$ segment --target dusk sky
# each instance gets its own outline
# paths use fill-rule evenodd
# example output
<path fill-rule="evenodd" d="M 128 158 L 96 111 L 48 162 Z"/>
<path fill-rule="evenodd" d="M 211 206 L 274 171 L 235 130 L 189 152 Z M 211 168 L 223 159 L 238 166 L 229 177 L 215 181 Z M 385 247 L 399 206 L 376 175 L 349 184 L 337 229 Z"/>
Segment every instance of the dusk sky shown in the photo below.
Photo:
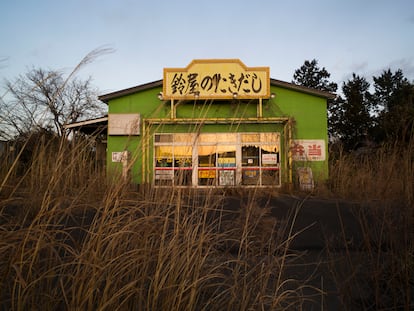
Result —
<path fill-rule="evenodd" d="M 45 69 L 63 70 L 67 75 L 89 51 L 103 47 L 113 49 L 112 53 L 101 56 L 77 73 L 80 78 L 92 77 L 94 84 L 102 94 L 162 79 L 163 67 L 186 67 L 193 59 L 216 58 L 238 58 L 248 66 L 269 66 L 272 78 L 290 82 L 294 73 L 306 60 L 317 59 L 320 67 L 325 67 L 331 74 L 331 80 L 340 84 L 350 78 L 353 72 L 366 77 L 370 83 L 373 75 L 378 75 L 385 69 L 402 69 L 404 74 L 410 81 L 414 82 L 414 0 L 408 0 L 334 0 L 282 1 L 274 0 L 238 1 L 214 0 L 207 1 L 185 0 L 165 1 L 161 0 L 143 1 L 121 0 L 74 0 L 70 1 L 50 0 L 2 0 L 0 6 L 1 13 L 0 26 L 0 97 L 4 92 L 4 79 L 12 80 L 35 66 Z"/>

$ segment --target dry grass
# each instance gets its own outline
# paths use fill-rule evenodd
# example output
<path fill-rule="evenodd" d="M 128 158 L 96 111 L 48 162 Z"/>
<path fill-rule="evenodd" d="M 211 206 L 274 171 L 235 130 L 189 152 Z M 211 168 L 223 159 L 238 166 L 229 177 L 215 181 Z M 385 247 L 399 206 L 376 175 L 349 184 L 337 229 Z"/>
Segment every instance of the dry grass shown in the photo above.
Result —
<path fill-rule="evenodd" d="M 137 190 L 126 184 L 107 184 L 101 172 L 94 167 L 91 147 L 86 141 L 71 146 L 63 141 L 40 141 L 25 163 L 18 161 L 7 169 L 2 168 L 2 188 L 0 206 L 0 299 L 2 309 L 15 310 L 247 310 L 301 309 L 305 298 L 301 292 L 306 285 L 284 277 L 284 268 L 296 259 L 288 252 L 290 240 L 281 240 L 280 228 L 267 216 L 266 211 L 255 204 L 256 192 L 252 192 L 242 207 L 226 206 L 223 193 L 211 190 L 204 193 L 191 190 L 142 187 Z"/>
<path fill-rule="evenodd" d="M 414 136 L 411 143 L 405 146 L 391 145 L 384 145 L 374 149 L 370 149 L 360 153 L 340 153 L 330 166 L 331 189 L 334 194 L 349 199 L 354 199 L 363 201 L 372 200 L 376 200 L 399 201 L 412 204 L 414 200 L 413 180 L 414 172 Z"/>
<path fill-rule="evenodd" d="M 344 249 L 339 253 L 330 248 L 332 275 L 336 282 L 342 303 L 348 310 L 414 310 L 414 202 L 413 198 L 414 184 L 414 140 L 407 146 L 384 146 L 365 154 L 342 154 L 333 164 L 331 169 L 332 189 L 336 195 L 359 202 L 354 210 L 362 230 L 362 242 L 358 245 L 350 245 L 346 239 L 345 234 L 342 234 Z"/>
<path fill-rule="evenodd" d="M 9 166 L 0 168 L 2 185 L 0 207 L 0 299 L 2 309 L 15 310 L 281 310 L 303 309 L 308 297 L 304 294 L 308 284 L 286 277 L 285 271 L 298 257 L 289 250 L 290 243 L 297 233 L 277 222 L 260 203 L 261 193 L 257 188 L 249 192 L 236 188 L 230 193 L 214 190 L 203 191 L 144 187 L 135 190 L 126 184 L 109 184 L 93 163 L 93 154 L 88 141 L 70 145 L 63 141 L 39 141 L 27 161 L 4 161 Z M 381 310 L 409 310 L 413 308 L 414 261 L 413 232 L 413 150 L 411 145 L 405 149 L 384 147 L 369 155 L 342 155 L 331 165 L 330 195 L 361 202 L 356 210 L 363 232 L 363 244 L 350 247 L 344 236 L 343 251 L 330 250 L 332 276 L 336 282 L 344 309 Z M 231 205 L 232 197 L 243 197 Z"/>

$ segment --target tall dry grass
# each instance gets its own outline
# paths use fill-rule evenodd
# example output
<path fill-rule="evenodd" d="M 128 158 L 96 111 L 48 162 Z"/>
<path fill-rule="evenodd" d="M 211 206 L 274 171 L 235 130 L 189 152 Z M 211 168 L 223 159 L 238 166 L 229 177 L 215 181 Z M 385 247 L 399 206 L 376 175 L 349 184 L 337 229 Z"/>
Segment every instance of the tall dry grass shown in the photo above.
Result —
<path fill-rule="evenodd" d="M 375 149 L 368 150 L 364 153 L 341 154 L 331 165 L 331 185 L 333 193 L 338 196 L 355 202 L 354 212 L 357 217 L 363 237 L 359 243 L 348 243 L 344 232 L 341 237 L 344 247 L 339 253 L 327 244 L 330 254 L 332 275 L 336 282 L 341 300 L 345 310 L 414 310 L 414 202 L 413 198 L 414 190 L 414 138 L 409 144 L 402 146 L 394 145 L 385 145 Z M 347 224 L 341 223 L 343 229 Z"/>
<path fill-rule="evenodd" d="M 122 182 L 112 184 L 107 182 L 103 172 L 94 165 L 93 147 L 88 140 L 69 145 L 64 139 L 55 141 L 38 139 L 28 155 L 19 152 L 17 161 L 4 161 L 1 168 L 0 220 L 0 300 L 2 309 L 13 310 L 237 310 L 298 310 L 306 308 L 308 284 L 286 277 L 286 270 L 297 262 L 298 256 L 290 250 L 290 242 L 298 233 L 268 215 L 260 189 L 224 191 L 220 190 L 170 189 L 145 186 L 137 188 Z M 362 241 L 357 245 L 348 242 L 346 235 L 342 236 L 344 248 L 339 250 L 326 245 L 331 261 L 331 277 L 335 280 L 339 298 L 345 310 L 411 310 L 413 306 L 414 267 L 413 226 L 413 149 L 411 144 L 402 148 L 387 145 L 368 154 L 341 154 L 331 165 L 330 195 L 355 202 L 355 213 L 362 229 Z"/>
<path fill-rule="evenodd" d="M 331 189 L 334 194 L 348 199 L 365 200 L 395 200 L 405 202 L 409 204 L 413 203 L 414 197 L 414 186 L 413 182 L 414 174 L 414 136 L 409 143 L 404 145 L 392 144 L 386 144 L 379 147 L 355 152 L 347 153 L 340 151 L 338 153 L 332 161 L 330 168 Z"/>
<path fill-rule="evenodd" d="M 19 161 L 3 170 L 0 209 L 0 299 L 2 309 L 13 310 L 266 310 L 301 309 L 306 298 L 301 292 L 306 285 L 285 277 L 284 270 L 296 258 L 289 251 L 290 239 L 282 240 L 281 230 L 289 230 L 266 218 L 266 212 L 255 204 L 257 192 L 252 191 L 241 207 L 229 204 L 221 191 L 207 190 L 203 193 L 193 190 L 142 187 L 136 190 L 124 182 L 110 184 L 93 164 L 93 150 L 88 141 L 70 144 L 64 140 L 53 141 L 39 140 L 23 164 Z"/>

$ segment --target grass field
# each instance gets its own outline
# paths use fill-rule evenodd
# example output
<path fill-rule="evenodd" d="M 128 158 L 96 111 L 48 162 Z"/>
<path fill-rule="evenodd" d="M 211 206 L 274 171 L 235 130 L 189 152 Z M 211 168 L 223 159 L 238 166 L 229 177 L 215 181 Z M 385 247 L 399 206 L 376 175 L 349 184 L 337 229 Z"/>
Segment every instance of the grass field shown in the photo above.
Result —
<path fill-rule="evenodd" d="M 76 145 L 39 140 L 28 156 L 17 153 L 17 160 L 3 158 L 0 170 L 0 301 L 2 310 L 299 310 L 306 309 L 308 286 L 323 296 L 323 289 L 288 276 L 285 271 L 298 260 L 298 254 L 291 251 L 290 246 L 298 235 L 303 234 L 271 217 L 262 202 L 282 194 L 276 191 L 251 190 L 247 192 L 240 189 L 203 191 L 144 187 L 137 188 L 123 183 L 111 184 L 106 182 L 103 172 L 94 167 L 92 148 L 87 141 Z M 338 295 L 344 310 L 412 310 L 414 306 L 414 248 L 413 244 L 414 212 L 413 204 L 414 178 L 414 143 L 404 147 L 384 146 L 364 155 L 340 154 L 331 162 L 329 182 L 317 186 L 312 196 L 357 202 L 355 212 L 362 230 L 362 244 L 355 246 L 338 237 L 335 245 L 327 240 L 325 251 L 334 260 L 339 258 L 348 263 L 346 270 L 338 269 L 338 265 L 331 265 L 331 276 L 339 290 Z M 233 208 L 227 204 L 231 198 L 243 198 L 243 208 Z M 340 242 L 340 250 L 334 247 Z"/>

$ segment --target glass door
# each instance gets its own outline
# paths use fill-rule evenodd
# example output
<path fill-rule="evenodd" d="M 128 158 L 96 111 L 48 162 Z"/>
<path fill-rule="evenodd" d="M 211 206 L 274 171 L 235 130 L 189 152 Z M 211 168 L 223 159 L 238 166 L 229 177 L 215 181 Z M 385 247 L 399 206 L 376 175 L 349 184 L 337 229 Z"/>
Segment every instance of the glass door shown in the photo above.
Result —
<path fill-rule="evenodd" d="M 274 145 L 261 145 L 261 185 L 279 185 L 280 181 L 280 177 L 279 154 L 278 148 Z"/>
<path fill-rule="evenodd" d="M 241 185 L 260 185 L 260 150 L 259 146 L 260 140 L 260 135 L 257 133 L 248 133 L 244 134 L 241 134 L 241 171 Z"/>
<path fill-rule="evenodd" d="M 198 138 L 198 170 L 197 181 L 199 186 L 206 186 L 210 185 L 219 186 L 232 186 L 236 185 L 236 179 L 237 163 L 236 159 L 237 139 L 237 133 L 201 133 Z"/>

